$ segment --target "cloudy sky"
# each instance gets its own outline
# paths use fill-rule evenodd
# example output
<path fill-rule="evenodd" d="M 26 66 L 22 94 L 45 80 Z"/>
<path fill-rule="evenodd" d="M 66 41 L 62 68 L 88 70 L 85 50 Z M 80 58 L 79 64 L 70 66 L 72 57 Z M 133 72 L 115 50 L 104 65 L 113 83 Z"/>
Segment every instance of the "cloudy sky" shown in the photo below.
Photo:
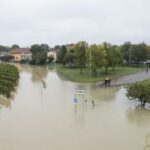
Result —
<path fill-rule="evenodd" d="M 150 44 L 150 0 L 0 0 L 0 44 L 5 45 L 11 46 L 12 44 L 16 43 L 22 46 L 29 46 L 35 43 L 46 43 L 52 46 L 58 44 L 62 44 L 76 42 L 82 40 L 84 40 L 90 43 L 100 43 L 105 41 L 120 44 L 129 41 L 136 43 L 145 41 L 145 42 Z"/>

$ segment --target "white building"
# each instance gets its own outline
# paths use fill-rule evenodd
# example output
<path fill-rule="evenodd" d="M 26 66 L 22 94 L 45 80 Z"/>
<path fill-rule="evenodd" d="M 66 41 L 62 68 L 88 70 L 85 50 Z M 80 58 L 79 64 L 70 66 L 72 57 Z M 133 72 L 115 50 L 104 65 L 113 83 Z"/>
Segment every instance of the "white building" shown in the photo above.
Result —
<path fill-rule="evenodd" d="M 60 50 L 56 50 L 58 51 L 50 51 L 47 53 L 47 57 L 53 57 L 54 58 L 53 62 L 57 62 L 59 53 L 60 53 Z"/>

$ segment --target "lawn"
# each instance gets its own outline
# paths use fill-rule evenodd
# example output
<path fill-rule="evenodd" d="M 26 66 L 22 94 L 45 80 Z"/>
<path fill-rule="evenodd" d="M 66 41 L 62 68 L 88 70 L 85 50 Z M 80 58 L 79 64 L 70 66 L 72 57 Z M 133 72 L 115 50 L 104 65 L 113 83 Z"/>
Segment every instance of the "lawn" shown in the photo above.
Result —
<path fill-rule="evenodd" d="M 128 74 L 133 74 L 144 70 L 144 68 L 132 67 L 116 67 L 114 71 L 113 72 L 112 68 L 109 68 L 107 76 L 105 73 L 105 68 L 102 68 L 98 70 L 95 76 L 90 77 L 90 69 L 88 68 L 83 69 L 83 73 L 81 74 L 80 75 L 80 70 L 75 68 L 63 68 L 63 66 L 61 65 L 56 64 L 54 65 L 50 65 L 49 67 L 50 69 L 54 69 L 59 73 L 66 77 L 69 80 L 77 82 L 95 82 L 102 81 L 107 77 L 108 77 L 112 80 L 117 79 L 123 76 L 130 75 Z"/>

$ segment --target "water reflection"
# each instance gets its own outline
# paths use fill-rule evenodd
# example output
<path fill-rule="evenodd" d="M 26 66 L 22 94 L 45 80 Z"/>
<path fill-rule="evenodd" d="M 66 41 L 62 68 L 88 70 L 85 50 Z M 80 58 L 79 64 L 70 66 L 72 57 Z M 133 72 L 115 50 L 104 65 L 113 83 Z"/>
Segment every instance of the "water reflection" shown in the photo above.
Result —
<path fill-rule="evenodd" d="M 149 133 L 146 137 L 146 143 L 144 143 L 143 136 L 150 131 L 150 112 L 145 110 L 129 109 L 130 103 L 129 103 L 125 94 L 126 90 L 120 87 L 114 88 L 99 88 L 94 84 L 77 83 L 63 80 L 63 78 L 54 71 L 48 70 L 45 66 L 40 67 L 39 66 L 19 65 L 18 63 L 20 71 L 20 79 L 17 91 L 14 100 L 12 107 L 11 105 L 11 101 L 0 100 L 1 107 L 7 108 L 11 107 L 11 112 L 4 108 L 0 117 L 0 150 L 20 150 L 24 149 L 41 150 L 41 149 L 50 150 L 90 150 L 92 149 L 97 150 L 140 150 L 149 148 Z M 78 102 L 75 106 L 73 101 L 75 94 L 75 90 L 86 90 L 86 94 L 84 98 L 81 96 L 77 96 Z M 47 88 L 41 91 L 42 79 L 46 82 Z M 92 100 L 94 100 L 94 104 L 93 106 Z"/>
<path fill-rule="evenodd" d="M 32 78 L 31 78 L 33 82 L 40 82 L 46 79 L 46 78 L 48 74 L 48 70 L 46 66 L 41 67 L 39 66 L 35 66 L 34 68 L 33 66 L 32 73 Z"/>
<path fill-rule="evenodd" d="M 0 107 L 11 108 L 11 100 L 9 99 L 3 98 L 5 97 L 0 97 Z"/>
<path fill-rule="evenodd" d="M 145 137 L 145 148 L 144 146 L 143 150 L 150 150 L 150 133 L 147 133 Z"/>
<path fill-rule="evenodd" d="M 148 110 L 138 109 L 134 108 L 130 108 L 126 111 L 126 115 L 129 122 L 136 125 L 143 127 L 143 126 L 146 127 L 150 127 L 150 111 Z"/>
<path fill-rule="evenodd" d="M 20 73 L 22 72 L 26 72 L 31 74 L 33 76 L 31 78 L 33 82 L 42 82 L 40 81 L 45 80 L 49 72 L 49 70 L 47 66 L 33 66 L 25 64 L 13 64 L 19 69 Z"/>

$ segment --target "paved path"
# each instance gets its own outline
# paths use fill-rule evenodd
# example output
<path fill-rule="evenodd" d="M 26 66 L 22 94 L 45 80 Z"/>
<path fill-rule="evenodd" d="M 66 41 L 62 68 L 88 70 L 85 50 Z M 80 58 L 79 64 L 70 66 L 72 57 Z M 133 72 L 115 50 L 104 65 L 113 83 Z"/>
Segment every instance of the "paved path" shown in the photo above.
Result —
<path fill-rule="evenodd" d="M 142 80 L 149 79 L 150 77 L 150 71 L 148 72 L 144 71 L 142 72 L 141 72 L 129 75 L 122 77 L 117 80 L 111 81 L 111 86 L 117 86 L 129 84 L 134 83 L 140 81 L 144 81 Z M 104 86 L 104 83 L 100 82 L 95 85 L 101 86 Z"/>

